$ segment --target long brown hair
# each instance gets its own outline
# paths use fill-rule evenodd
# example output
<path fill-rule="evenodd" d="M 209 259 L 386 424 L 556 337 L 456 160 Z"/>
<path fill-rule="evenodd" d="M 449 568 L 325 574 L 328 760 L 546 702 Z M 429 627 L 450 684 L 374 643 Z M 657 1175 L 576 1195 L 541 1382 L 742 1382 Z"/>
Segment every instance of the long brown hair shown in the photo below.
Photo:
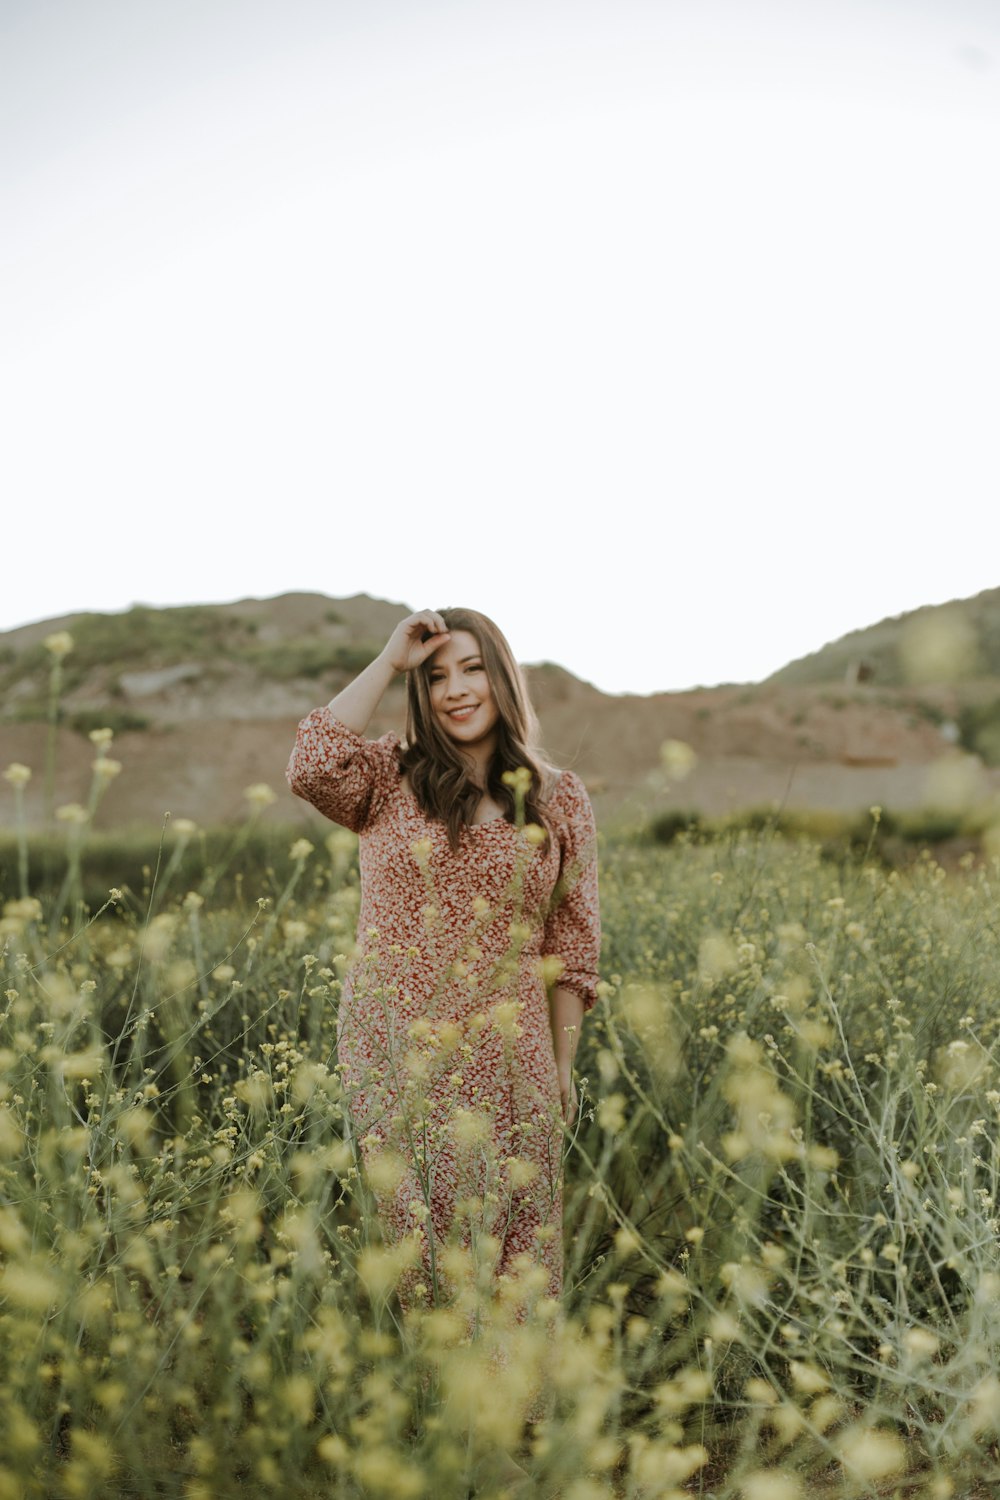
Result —
<path fill-rule="evenodd" d="M 522 675 L 504 635 L 490 618 L 466 607 L 438 610 L 449 631 L 467 631 L 475 637 L 498 712 L 496 749 L 487 771 L 485 788 L 510 822 L 515 821 L 515 797 L 513 788 L 503 782 L 503 773 L 525 767 L 532 777 L 524 799 L 525 821 L 547 827 L 543 808 L 546 789 L 546 769 L 540 753 L 538 724 Z M 431 707 L 429 680 L 434 663 L 433 653 L 420 667 L 407 673 L 407 743 L 400 760 L 419 806 L 426 816 L 445 822 L 452 850 L 458 847 L 462 828 L 471 822 L 483 790 L 470 778 L 468 766 L 455 743 L 443 732 Z"/>

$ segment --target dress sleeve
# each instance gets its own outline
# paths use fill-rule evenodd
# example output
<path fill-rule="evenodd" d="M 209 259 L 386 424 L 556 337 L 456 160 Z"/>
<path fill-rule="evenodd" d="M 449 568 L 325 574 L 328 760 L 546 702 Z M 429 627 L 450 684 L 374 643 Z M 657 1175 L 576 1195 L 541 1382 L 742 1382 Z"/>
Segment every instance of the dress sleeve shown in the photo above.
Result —
<path fill-rule="evenodd" d="M 334 717 L 326 707 L 313 710 L 300 722 L 286 774 L 291 790 L 298 796 L 309 802 L 328 818 L 358 833 L 371 824 L 388 796 L 399 783 L 398 737 L 390 732 L 376 740 L 367 740 Z"/>
<path fill-rule="evenodd" d="M 559 842 L 561 854 L 560 874 L 543 931 L 542 954 L 562 958 L 564 969 L 555 984 L 573 991 L 580 997 L 586 1011 L 596 1003 L 601 936 L 598 885 L 596 827 L 590 799 L 579 777 L 568 771 L 563 773 L 551 804 L 553 834 Z"/>

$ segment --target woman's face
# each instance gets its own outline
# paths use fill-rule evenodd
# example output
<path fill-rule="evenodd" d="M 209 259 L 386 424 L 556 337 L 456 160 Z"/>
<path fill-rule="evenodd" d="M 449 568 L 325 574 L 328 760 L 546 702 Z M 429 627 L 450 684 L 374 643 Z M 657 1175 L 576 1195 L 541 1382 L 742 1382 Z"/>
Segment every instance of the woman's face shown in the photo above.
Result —
<path fill-rule="evenodd" d="M 429 664 L 428 679 L 431 708 L 445 734 L 463 748 L 481 744 L 495 734 L 499 715 L 476 637 L 468 631 L 457 630 L 451 633 L 449 640 L 434 653 Z"/>

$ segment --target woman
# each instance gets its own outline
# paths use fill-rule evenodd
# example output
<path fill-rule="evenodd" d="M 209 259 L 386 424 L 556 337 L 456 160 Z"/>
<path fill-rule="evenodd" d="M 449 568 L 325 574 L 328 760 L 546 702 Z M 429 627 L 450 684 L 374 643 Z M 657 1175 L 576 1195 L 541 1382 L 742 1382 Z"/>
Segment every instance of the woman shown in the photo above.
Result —
<path fill-rule="evenodd" d="M 577 1113 L 572 1063 L 583 1014 L 595 1002 L 600 939 L 594 822 L 587 792 L 573 771 L 556 772 L 537 758 L 535 723 L 521 674 L 498 627 L 474 610 L 413 613 L 396 627 L 381 654 L 337 697 L 302 720 L 287 772 L 292 791 L 360 835 L 361 899 L 357 955 L 345 984 L 338 1021 L 338 1054 L 352 1119 L 387 1242 L 420 1250 L 398 1286 L 403 1307 L 446 1300 L 471 1265 L 478 1283 L 515 1290 L 516 1317 L 523 1318 L 538 1295 L 559 1299 L 562 1284 L 561 1171 L 563 1129 Z M 401 671 L 408 674 L 407 746 L 391 733 L 373 741 L 362 737 L 388 685 Z"/>

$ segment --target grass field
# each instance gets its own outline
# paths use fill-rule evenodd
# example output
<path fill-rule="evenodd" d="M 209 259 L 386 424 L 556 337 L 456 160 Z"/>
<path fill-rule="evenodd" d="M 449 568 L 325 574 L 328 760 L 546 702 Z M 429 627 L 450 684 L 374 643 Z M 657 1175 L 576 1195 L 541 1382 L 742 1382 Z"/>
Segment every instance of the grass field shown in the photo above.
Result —
<path fill-rule="evenodd" d="M 354 840 L 335 829 L 325 844 L 257 828 L 205 838 L 187 825 L 158 839 L 91 845 L 83 815 L 53 840 L 1 850 L 3 991 L 0 1067 L 0 1497 L 464 1497 L 469 1441 L 521 1453 L 540 1496 L 793 1500 L 799 1496 L 988 1496 L 1000 1480 L 1000 1287 L 997 865 L 972 862 L 948 874 L 928 854 L 902 874 L 855 849 L 837 857 L 807 838 L 783 840 L 765 827 L 656 845 L 612 840 L 602 848 L 603 996 L 584 1024 L 578 1070 L 583 1110 L 565 1145 L 567 1290 L 563 1316 L 539 1295 L 526 1325 L 513 1319 L 514 1293 L 532 1295 L 532 1270 L 492 1298 L 453 1248 L 458 1303 L 399 1319 L 392 1294 L 408 1248 L 382 1246 L 350 1144 L 333 1048 L 337 995 L 352 945 L 358 898 Z M 529 1394 L 543 1387 L 550 1413 L 526 1429 Z M 470 1311 L 479 1307 L 481 1336 L 468 1338 Z"/>

